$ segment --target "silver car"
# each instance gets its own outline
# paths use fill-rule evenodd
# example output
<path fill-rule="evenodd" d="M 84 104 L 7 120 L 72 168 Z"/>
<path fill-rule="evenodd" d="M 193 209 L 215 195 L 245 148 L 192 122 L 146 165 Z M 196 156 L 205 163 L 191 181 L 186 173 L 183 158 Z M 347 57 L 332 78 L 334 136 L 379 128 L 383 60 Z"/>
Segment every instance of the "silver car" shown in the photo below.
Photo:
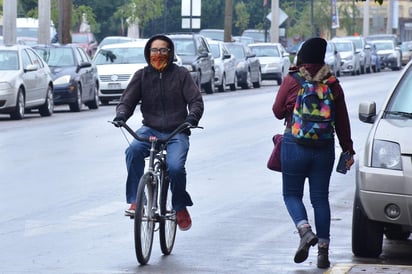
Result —
<path fill-rule="evenodd" d="M 289 71 L 290 64 L 289 53 L 285 49 L 280 43 L 254 43 L 248 45 L 256 55 L 260 61 L 261 69 L 262 80 L 276 80 L 278 85 L 281 85 L 283 79 Z"/>
<path fill-rule="evenodd" d="M 215 85 L 218 89 L 219 93 L 225 91 L 227 85 L 232 91 L 236 90 L 237 83 L 236 74 L 236 60 L 234 55 L 230 54 L 224 43 L 221 41 L 213 40 L 209 40 L 208 42 L 212 52 L 214 58 L 215 68 Z"/>
<path fill-rule="evenodd" d="M 51 116 L 54 110 L 53 95 L 53 83 L 51 73 L 49 67 L 39 55 L 30 47 L 23 45 L 16 45 L 12 46 L 0 46 L 0 113 L 10 115 L 11 119 L 18 120 L 23 119 L 26 110 L 34 109 L 38 109 L 41 116 Z"/>
<path fill-rule="evenodd" d="M 356 50 L 355 46 L 353 42 L 349 40 L 335 39 L 336 38 L 332 39 L 334 43 L 338 52 L 340 53 L 341 59 L 341 73 L 345 73 L 353 75 L 359 75 L 361 71 L 360 62 L 360 56 L 359 52 L 356 52 Z"/>
<path fill-rule="evenodd" d="M 359 119 L 364 122 L 373 124 L 365 144 L 364 151 L 360 156 L 356 168 L 356 188 L 353 209 L 352 236 L 352 250 L 355 256 L 368 257 L 378 257 L 382 251 L 383 236 L 391 240 L 407 240 L 412 232 L 412 142 L 410 141 L 412 133 L 412 95 L 411 91 L 412 85 L 412 69 L 410 62 L 403 72 L 398 82 L 383 105 L 382 110 L 376 113 L 376 102 L 364 102 L 359 105 Z"/>

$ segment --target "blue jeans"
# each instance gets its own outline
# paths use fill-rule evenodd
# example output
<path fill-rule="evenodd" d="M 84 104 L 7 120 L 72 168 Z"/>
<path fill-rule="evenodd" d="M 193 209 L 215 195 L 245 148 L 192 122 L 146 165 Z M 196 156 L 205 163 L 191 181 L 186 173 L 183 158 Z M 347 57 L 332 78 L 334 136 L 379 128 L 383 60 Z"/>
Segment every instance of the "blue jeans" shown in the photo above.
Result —
<path fill-rule="evenodd" d="M 167 169 L 171 184 L 170 186 L 172 193 L 172 202 L 173 208 L 177 211 L 194 204 L 186 190 L 186 174 L 185 165 L 189 148 L 189 136 L 185 133 L 180 133 L 173 137 L 167 145 Z M 126 184 L 126 197 L 127 203 L 135 203 L 137 190 L 140 178 L 143 174 L 145 165 L 145 158 L 149 156 L 150 143 L 137 141 L 135 138 L 125 152 L 126 156 L 126 163 L 128 174 Z M 135 132 L 140 136 L 156 136 L 159 138 L 164 138 L 170 134 L 157 131 L 146 126 L 143 126 Z"/>
<path fill-rule="evenodd" d="M 306 178 L 308 178 L 309 186 L 310 199 L 314 212 L 315 225 L 318 238 L 320 240 L 328 242 L 330 237 L 330 221 L 331 216 L 328 195 L 329 197 L 329 189 L 330 177 L 333 169 L 335 157 L 334 147 L 334 143 L 321 147 L 310 147 L 297 144 L 293 139 L 292 133 L 285 133 L 281 149 L 282 178 L 283 180 L 283 198 L 288 211 L 296 227 L 308 221 L 307 211 L 302 200 L 304 192 L 304 186 Z"/>

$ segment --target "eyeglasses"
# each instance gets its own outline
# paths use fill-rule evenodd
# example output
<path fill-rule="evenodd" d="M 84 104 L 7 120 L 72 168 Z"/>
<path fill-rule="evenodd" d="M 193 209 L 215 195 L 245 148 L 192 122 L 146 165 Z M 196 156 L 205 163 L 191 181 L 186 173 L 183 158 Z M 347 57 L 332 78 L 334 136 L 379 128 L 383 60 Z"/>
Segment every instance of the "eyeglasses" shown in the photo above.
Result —
<path fill-rule="evenodd" d="M 160 53 L 161 54 L 169 54 L 167 53 L 171 50 L 168 48 L 150 48 L 150 52 L 154 54 Z"/>

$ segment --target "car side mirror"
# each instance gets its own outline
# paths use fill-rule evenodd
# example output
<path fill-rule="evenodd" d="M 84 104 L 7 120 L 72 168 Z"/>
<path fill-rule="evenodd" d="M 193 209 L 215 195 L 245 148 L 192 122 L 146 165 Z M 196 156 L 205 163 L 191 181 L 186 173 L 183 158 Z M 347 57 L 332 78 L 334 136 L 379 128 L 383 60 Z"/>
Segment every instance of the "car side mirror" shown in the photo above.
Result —
<path fill-rule="evenodd" d="M 358 113 L 360 121 L 367 123 L 374 123 L 376 116 L 376 103 L 373 101 L 369 102 L 361 102 L 359 105 L 359 109 Z"/>

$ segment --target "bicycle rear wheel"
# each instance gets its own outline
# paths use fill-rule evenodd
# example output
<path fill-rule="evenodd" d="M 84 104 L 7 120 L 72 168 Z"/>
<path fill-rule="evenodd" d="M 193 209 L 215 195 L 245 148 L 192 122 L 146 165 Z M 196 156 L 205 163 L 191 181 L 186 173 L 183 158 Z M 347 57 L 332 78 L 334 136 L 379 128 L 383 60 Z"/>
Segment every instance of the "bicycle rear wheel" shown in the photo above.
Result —
<path fill-rule="evenodd" d="M 159 232 L 160 244 L 163 255 L 169 255 L 173 248 L 175 240 L 176 232 L 176 214 L 172 206 L 172 194 L 169 187 L 169 180 L 167 175 L 163 181 L 161 190 L 160 195 L 160 205 L 161 213 L 162 217 L 160 223 Z"/>
<path fill-rule="evenodd" d="M 141 178 L 138 188 L 136 199 L 136 208 L 134 220 L 134 229 L 135 249 L 137 260 L 142 265 L 146 265 L 150 258 L 152 248 L 155 224 L 155 219 L 153 209 L 156 207 L 155 202 L 155 194 L 154 187 L 152 183 L 152 175 L 149 173 L 145 173 Z"/>

